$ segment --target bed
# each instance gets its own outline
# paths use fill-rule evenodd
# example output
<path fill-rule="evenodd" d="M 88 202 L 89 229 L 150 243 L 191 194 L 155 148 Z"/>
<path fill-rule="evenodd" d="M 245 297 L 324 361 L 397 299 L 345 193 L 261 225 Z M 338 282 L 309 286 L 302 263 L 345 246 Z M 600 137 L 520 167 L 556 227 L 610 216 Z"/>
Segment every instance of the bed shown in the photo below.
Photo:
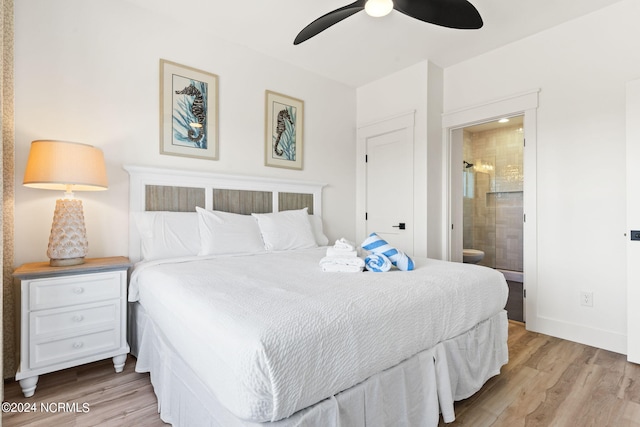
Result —
<path fill-rule="evenodd" d="M 129 285 L 129 343 L 136 358 L 136 371 L 150 373 L 162 420 L 177 426 L 431 426 L 455 420 L 453 402 L 471 396 L 507 362 L 506 282 L 499 272 L 480 266 L 416 258 L 414 271 L 393 270 L 386 273 L 325 273 L 318 267 L 329 243 L 322 226 L 322 184 L 133 166 L 125 166 L 130 175 L 130 257 L 136 262 Z"/>

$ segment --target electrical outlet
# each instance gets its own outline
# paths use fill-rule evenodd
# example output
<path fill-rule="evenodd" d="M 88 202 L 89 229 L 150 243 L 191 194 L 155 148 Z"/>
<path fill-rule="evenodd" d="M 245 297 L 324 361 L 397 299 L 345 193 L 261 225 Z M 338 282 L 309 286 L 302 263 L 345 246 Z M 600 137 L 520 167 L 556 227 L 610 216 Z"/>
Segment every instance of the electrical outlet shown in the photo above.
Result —
<path fill-rule="evenodd" d="M 592 307 L 593 307 L 593 292 L 589 291 L 581 291 L 580 294 L 580 302 L 581 306 Z"/>

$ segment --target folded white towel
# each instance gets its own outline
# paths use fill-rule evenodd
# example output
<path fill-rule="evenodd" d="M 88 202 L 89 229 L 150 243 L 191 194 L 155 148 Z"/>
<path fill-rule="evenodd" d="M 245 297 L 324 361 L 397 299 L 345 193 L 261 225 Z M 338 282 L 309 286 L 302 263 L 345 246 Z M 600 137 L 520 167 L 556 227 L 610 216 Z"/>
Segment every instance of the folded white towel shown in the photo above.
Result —
<path fill-rule="evenodd" d="M 338 257 L 325 257 L 320 260 L 320 265 L 330 264 L 345 265 L 364 267 L 364 259 L 357 257 L 351 258 L 353 257 L 344 257 L 346 258 Z"/>
<path fill-rule="evenodd" d="M 320 260 L 319 264 L 323 271 L 340 272 L 361 272 L 364 267 L 364 260 L 358 257 L 349 257 L 345 258 L 337 257 L 325 257 Z"/>
<path fill-rule="evenodd" d="M 356 250 L 355 244 L 349 241 L 344 238 L 337 239 L 333 247 L 334 249 L 339 250 L 352 251 Z"/>
<path fill-rule="evenodd" d="M 333 247 L 328 247 L 326 252 L 326 256 L 331 257 L 341 257 L 350 258 L 357 257 L 358 255 L 356 250 L 350 250 L 352 251 L 341 249 L 337 249 Z"/>
<path fill-rule="evenodd" d="M 321 267 L 323 272 L 335 272 L 354 273 L 358 273 L 363 271 L 363 267 L 352 266 L 344 265 L 330 264 L 326 264 Z"/>

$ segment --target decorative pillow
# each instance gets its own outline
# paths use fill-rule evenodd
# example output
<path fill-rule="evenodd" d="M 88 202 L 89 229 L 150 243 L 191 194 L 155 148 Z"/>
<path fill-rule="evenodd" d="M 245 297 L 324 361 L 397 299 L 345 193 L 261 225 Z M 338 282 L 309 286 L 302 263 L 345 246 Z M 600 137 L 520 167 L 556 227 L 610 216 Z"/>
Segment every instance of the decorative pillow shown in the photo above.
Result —
<path fill-rule="evenodd" d="M 200 235 L 197 216 L 196 212 L 177 212 L 151 211 L 149 212 L 133 212 L 132 214 L 141 238 L 141 251 L 142 259 L 148 261 L 152 260 L 177 257 L 194 256 L 200 252 Z"/>
<path fill-rule="evenodd" d="M 317 246 L 326 246 L 329 244 L 329 240 L 327 236 L 323 233 L 323 227 L 322 218 L 318 216 L 314 215 L 308 215 L 309 220 L 311 224 L 312 229 L 315 239 Z"/>
<path fill-rule="evenodd" d="M 257 220 L 264 243 L 265 249 L 271 251 L 277 251 L 308 248 L 316 247 L 317 245 L 309 217 L 307 208 L 299 210 L 293 210 L 262 214 L 252 214 Z"/>
<path fill-rule="evenodd" d="M 242 254 L 265 252 L 265 248 L 258 225 L 255 218 L 250 215 L 244 215 L 218 211 L 207 210 L 196 207 L 200 229 L 201 248 L 198 255 Z"/>

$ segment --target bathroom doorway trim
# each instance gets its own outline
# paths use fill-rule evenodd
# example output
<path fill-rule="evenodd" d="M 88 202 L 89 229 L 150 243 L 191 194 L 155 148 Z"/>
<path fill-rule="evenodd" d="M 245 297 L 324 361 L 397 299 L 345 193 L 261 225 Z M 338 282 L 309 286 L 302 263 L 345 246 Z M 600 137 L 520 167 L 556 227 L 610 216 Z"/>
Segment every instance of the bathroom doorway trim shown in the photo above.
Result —
<path fill-rule="evenodd" d="M 454 131 L 477 124 L 494 121 L 504 117 L 524 115 L 524 134 L 525 144 L 523 154 L 524 193 L 523 206 L 523 260 L 524 280 L 523 287 L 525 294 L 524 312 L 527 329 L 535 331 L 537 327 L 537 261 L 536 170 L 537 112 L 540 88 L 530 91 L 445 113 L 442 117 L 443 139 L 443 169 L 444 195 L 446 199 L 443 204 L 443 245 L 442 252 L 450 261 L 458 260 L 457 251 L 462 249 L 461 243 L 455 244 L 462 237 L 462 185 L 457 185 L 453 173 L 459 171 L 462 163 L 462 153 L 455 149 L 453 142 Z"/>

